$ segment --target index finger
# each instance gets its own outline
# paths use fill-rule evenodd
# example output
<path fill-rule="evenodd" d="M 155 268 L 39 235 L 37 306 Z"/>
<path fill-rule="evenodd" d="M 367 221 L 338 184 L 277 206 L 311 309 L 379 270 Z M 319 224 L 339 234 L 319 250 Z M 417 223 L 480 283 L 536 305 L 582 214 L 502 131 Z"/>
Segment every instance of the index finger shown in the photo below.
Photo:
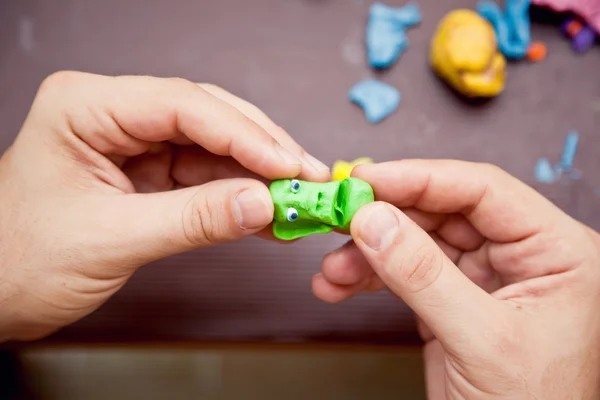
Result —
<path fill-rule="evenodd" d="M 45 108 L 41 115 L 67 116 L 66 127 L 61 126 L 61 132 L 70 131 L 103 155 L 121 155 L 130 156 L 140 154 L 147 150 L 146 142 L 157 142 L 171 140 L 183 135 L 214 154 L 232 157 L 249 170 L 269 179 L 291 178 L 296 176 L 302 171 L 302 161 L 283 147 L 260 126 L 233 106 L 211 94 L 194 83 L 183 79 L 160 78 L 143 76 L 127 76 L 113 77 L 76 72 L 59 72 L 47 79 L 42 86 L 36 102 Z"/>
<path fill-rule="evenodd" d="M 326 182 L 331 178 L 329 167 L 311 155 L 282 128 L 276 124 L 261 110 L 253 104 L 243 99 L 236 96 L 220 87 L 210 84 L 200 84 L 198 85 L 214 96 L 224 101 L 233 106 L 250 118 L 264 129 L 283 146 L 297 156 L 303 161 L 303 167 L 301 172 L 298 176 L 299 179 L 321 182 Z"/>
<path fill-rule="evenodd" d="M 489 164 L 450 160 L 420 160 L 416 159 L 357 166 L 351 174 L 372 184 L 377 200 L 390 203 L 399 208 L 413 207 L 427 212 L 438 213 L 462 213 L 480 233 L 492 241 L 501 242 L 512 242 L 524 239 L 542 231 L 546 227 L 564 218 L 565 214 L 548 200 L 532 188 L 499 168 Z"/>

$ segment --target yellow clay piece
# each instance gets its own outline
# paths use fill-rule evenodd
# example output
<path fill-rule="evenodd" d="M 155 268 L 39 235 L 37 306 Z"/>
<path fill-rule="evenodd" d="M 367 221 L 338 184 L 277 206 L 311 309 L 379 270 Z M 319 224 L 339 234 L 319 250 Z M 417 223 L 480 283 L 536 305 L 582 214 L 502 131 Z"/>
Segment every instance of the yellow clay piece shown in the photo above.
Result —
<path fill-rule="evenodd" d="M 341 160 L 335 162 L 332 168 L 332 180 L 335 181 L 342 180 L 350 177 L 353 168 L 358 165 L 363 164 L 369 164 L 373 163 L 372 159 L 366 157 L 362 157 L 350 162 L 345 161 Z"/>
<path fill-rule="evenodd" d="M 493 97 L 498 95 L 504 90 L 506 77 L 506 61 L 503 55 L 498 51 L 496 37 L 494 29 L 490 23 L 475 12 L 467 9 L 457 9 L 447 14 L 439 23 L 430 46 L 430 63 L 435 72 L 459 92 L 468 97 Z"/>

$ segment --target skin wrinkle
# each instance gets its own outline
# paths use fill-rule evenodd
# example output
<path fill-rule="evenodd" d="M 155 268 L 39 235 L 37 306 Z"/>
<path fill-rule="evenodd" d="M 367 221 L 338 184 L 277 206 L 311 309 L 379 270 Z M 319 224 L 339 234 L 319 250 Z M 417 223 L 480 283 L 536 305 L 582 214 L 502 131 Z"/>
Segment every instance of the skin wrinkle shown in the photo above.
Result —
<path fill-rule="evenodd" d="M 407 283 L 415 284 L 415 280 L 418 283 L 426 280 L 426 285 L 422 285 L 416 290 L 412 290 L 412 293 L 417 293 L 427 289 L 437 281 L 443 269 L 444 258 L 445 256 L 440 252 L 438 253 L 426 248 L 418 249 L 412 255 L 417 259 L 412 259 L 409 264 L 413 266 L 411 273 L 406 278 Z M 400 269 L 406 268 L 402 263 Z M 433 272 L 433 276 L 428 278 L 428 277 Z"/>
<path fill-rule="evenodd" d="M 419 209 L 419 206 L 423 200 L 424 197 L 428 192 L 433 178 L 431 173 L 428 173 L 423 185 L 414 202 L 413 203 L 415 208 Z"/>
<path fill-rule="evenodd" d="M 460 210 L 460 214 L 464 215 L 468 218 L 479 208 L 488 194 L 490 189 L 488 183 L 484 183 L 483 187 L 479 196 L 472 204 L 467 204 Z"/>
<path fill-rule="evenodd" d="M 172 171 L 173 171 L 175 163 L 177 152 L 177 146 L 169 145 L 168 144 L 168 148 L 170 152 L 169 167 L 168 166 L 167 178 L 168 178 L 170 182 L 170 186 L 167 190 L 173 190 L 176 183 L 176 181 L 173 177 Z"/>
<path fill-rule="evenodd" d="M 83 167 L 86 171 L 94 176 L 109 187 L 114 187 L 125 193 L 134 193 L 135 189 L 129 181 L 120 170 L 115 170 L 115 165 L 111 163 L 108 159 L 94 149 L 77 134 L 73 129 L 70 118 L 67 114 L 65 122 L 67 123 L 68 131 L 59 136 L 64 148 L 69 149 L 70 159 Z"/>
<path fill-rule="evenodd" d="M 151 142 L 144 141 L 129 134 L 120 124 L 111 109 L 104 109 L 102 112 L 105 118 L 108 117 L 110 123 L 121 135 L 125 136 L 130 140 L 126 140 L 124 143 L 112 142 L 115 150 L 106 152 L 100 152 L 103 154 L 116 154 L 128 157 L 136 156 L 144 153 L 148 151 L 152 144 Z M 104 131 L 108 131 L 111 129 L 104 129 Z"/>
<path fill-rule="evenodd" d="M 208 203 L 208 196 L 191 196 L 189 200 L 183 208 L 182 219 L 182 230 L 186 240 L 190 244 L 191 248 L 198 248 L 213 245 L 214 231 L 208 227 L 219 226 L 214 224 L 214 219 L 212 215 L 209 211 L 211 208 Z M 201 203 L 197 203 L 200 198 Z"/>
<path fill-rule="evenodd" d="M 446 219 L 445 217 L 435 214 L 431 214 L 423 212 L 414 208 L 399 208 L 399 210 L 422 229 L 428 233 L 436 230 Z M 377 201 L 381 201 L 376 195 Z"/>
<path fill-rule="evenodd" d="M 506 257 L 509 255 L 502 253 L 506 248 L 504 244 L 495 244 L 488 247 L 488 259 L 495 270 L 503 270 L 502 266 L 508 262 L 524 259 L 531 259 L 537 257 L 546 253 L 548 248 L 557 248 L 556 243 L 553 239 L 549 244 L 546 238 L 552 238 L 553 236 L 546 233 L 536 233 L 515 241 L 511 245 L 511 249 L 515 247 L 529 250 L 529 252 L 524 254 L 520 253 L 514 254 L 507 261 Z M 547 275 L 558 274 L 581 266 L 582 260 L 566 262 L 566 264 L 556 266 L 552 271 L 548 271 Z M 511 280 L 502 282 L 505 284 L 511 283 L 515 278 L 518 280 L 522 279 L 522 273 L 515 272 L 508 274 L 504 273 Z M 565 241 L 559 236 L 554 236 L 556 240 Z M 568 252 L 570 246 L 567 246 L 566 251 Z M 527 244 L 533 241 L 533 245 Z M 514 260 L 511 258 L 517 258 Z"/>

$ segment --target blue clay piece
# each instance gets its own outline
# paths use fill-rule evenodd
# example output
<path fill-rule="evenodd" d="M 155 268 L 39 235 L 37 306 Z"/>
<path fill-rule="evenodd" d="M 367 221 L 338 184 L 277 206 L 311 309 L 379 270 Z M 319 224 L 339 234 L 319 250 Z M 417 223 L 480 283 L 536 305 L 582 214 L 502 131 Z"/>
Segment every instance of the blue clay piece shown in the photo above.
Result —
<path fill-rule="evenodd" d="M 422 22 L 422 17 L 418 5 L 414 3 L 410 3 L 402 7 L 391 7 L 378 2 L 371 5 L 369 13 L 369 18 L 366 31 L 366 41 L 368 60 L 371 67 L 381 69 L 390 67 L 395 62 L 396 62 L 409 43 L 406 33 L 406 29 Z"/>
<path fill-rule="evenodd" d="M 349 99 L 360 106 L 364 111 L 367 120 L 373 124 L 378 123 L 395 111 L 399 106 L 401 98 L 400 92 L 394 87 L 380 81 L 373 79 L 367 79 L 355 84 L 350 90 L 348 94 Z"/>
<path fill-rule="evenodd" d="M 536 180 L 542 183 L 548 184 L 552 183 L 557 179 L 556 174 L 552 165 L 547 158 L 542 158 L 537 161 L 535 169 L 535 176 Z"/>
<path fill-rule="evenodd" d="M 564 171 L 571 171 L 573 167 L 574 160 L 577 150 L 579 135 L 577 131 L 571 131 L 567 136 L 564 146 L 559 168 Z"/>
<path fill-rule="evenodd" d="M 494 27 L 496 34 L 499 48 L 506 58 L 511 59 L 522 59 L 526 56 L 531 40 L 530 23 L 529 14 L 530 0 L 506 0 L 505 11 L 503 12 L 497 4 L 491 0 L 483 0 L 478 4 L 477 9 L 478 13 L 484 18 L 488 20 Z"/>

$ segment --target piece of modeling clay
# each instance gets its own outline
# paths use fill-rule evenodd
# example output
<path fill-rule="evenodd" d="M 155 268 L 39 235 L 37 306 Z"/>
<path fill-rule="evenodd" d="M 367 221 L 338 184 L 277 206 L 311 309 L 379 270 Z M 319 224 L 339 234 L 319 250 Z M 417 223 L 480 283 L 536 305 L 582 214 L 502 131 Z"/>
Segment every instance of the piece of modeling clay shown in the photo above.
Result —
<path fill-rule="evenodd" d="M 557 175 L 550 161 L 546 158 L 542 158 L 537 161 L 535 169 L 535 176 L 538 181 L 542 183 L 548 184 L 552 183 L 557 179 Z"/>
<path fill-rule="evenodd" d="M 532 4 L 539 6 L 548 7 L 559 13 L 563 13 L 570 12 L 585 20 L 586 23 L 594 29 L 596 33 L 600 34 L 600 1 L 596 0 L 532 0 Z"/>
<path fill-rule="evenodd" d="M 530 0 L 506 0 L 504 13 L 494 1 L 490 0 L 482 0 L 477 7 L 477 11 L 493 25 L 496 33 L 498 45 L 501 52 L 509 59 L 522 59 L 526 56 L 531 40 L 530 23 L 529 14 Z"/>
<path fill-rule="evenodd" d="M 347 231 L 350 226 L 351 221 L 358 209 L 374 200 L 373 188 L 366 182 L 356 178 L 348 178 L 343 180 L 323 183 L 287 179 L 274 181 L 270 184 L 270 191 L 274 205 L 273 233 L 276 238 L 283 240 L 293 240 L 313 234 L 323 234 L 332 232 L 336 228 Z"/>
<path fill-rule="evenodd" d="M 568 18 L 561 26 L 561 32 L 571 40 L 573 50 L 579 53 L 583 53 L 587 51 L 595 44 L 597 34 L 590 26 L 575 18 Z M 600 5 L 598 12 L 600 15 Z"/>
<path fill-rule="evenodd" d="M 430 62 L 434 72 L 460 93 L 468 97 L 492 97 L 498 95 L 504 90 L 506 77 L 506 61 L 502 54 L 498 52 L 494 30 L 491 24 L 475 12 L 468 9 L 458 9 L 450 12 L 439 22 L 430 45 Z"/>
<path fill-rule="evenodd" d="M 400 104 L 401 96 L 400 92 L 392 86 L 374 79 L 367 79 L 355 84 L 350 90 L 348 94 L 349 99 L 363 108 L 365 115 L 368 121 L 373 124 L 380 122 L 396 110 Z"/>
<path fill-rule="evenodd" d="M 575 156 L 577 151 L 579 136 L 578 132 L 572 130 L 566 137 L 561 158 L 558 168 L 562 171 L 568 172 L 572 170 Z"/>
<path fill-rule="evenodd" d="M 363 164 L 368 164 L 373 163 L 372 159 L 366 157 L 362 157 L 349 162 L 343 160 L 339 160 L 335 162 L 332 168 L 332 180 L 337 181 L 345 179 L 350 177 L 351 173 L 355 166 Z"/>
<path fill-rule="evenodd" d="M 402 7 L 391 7 L 379 2 L 371 4 L 369 12 L 369 17 L 366 30 L 366 41 L 368 60 L 371 67 L 376 68 L 387 68 L 396 62 L 409 43 L 406 33 L 407 29 L 421 22 L 422 18 L 418 5 L 415 3 L 410 3 Z"/>
<path fill-rule="evenodd" d="M 563 150 L 560 161 L 554 166 L 545 158 L 538 160 L 535 170 L 535 175 L 537 180 L 543 183 L 552 183 L 564 174 L 569 178 L 575 180 L 580 179 L 582 175 L 581 171 L 573 169 L 574 160 L 577 150 L 579 138 L 579 133 L 575 131 L 571 131 L 567 136 L 564 143 Z"/>
<path fill-rule="evenodd" d="M 527 59 L 532 62 L 538 62 L 542 61 L 546 58 L 547 54 L 547 47 L 544 43 L 540 41 L 536 41 L 531 43 L 527 51 Z"/>

